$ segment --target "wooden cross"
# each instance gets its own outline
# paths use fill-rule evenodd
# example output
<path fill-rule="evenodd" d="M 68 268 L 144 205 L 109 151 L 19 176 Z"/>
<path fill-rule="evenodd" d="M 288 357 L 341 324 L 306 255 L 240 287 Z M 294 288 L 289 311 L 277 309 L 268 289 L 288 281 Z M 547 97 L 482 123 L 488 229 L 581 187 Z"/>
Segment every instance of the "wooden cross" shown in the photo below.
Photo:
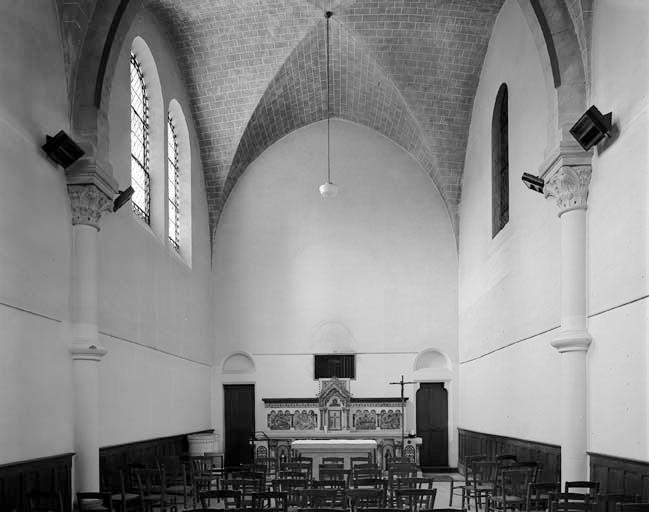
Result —
<path fill-rule="evenodd" d="M 413 381 L 405 382 L 402 374 L 400 381 L 388 383 L 391 385 L 401 385 L 401 396 L 400 394 L 401 400 L 401 456 L 403 456 L 404 442 L 405 415 L 404 412 L 405 405 L 404 398 L 404 386 L 407 384 L 414 384 L 417 382 Z"/>

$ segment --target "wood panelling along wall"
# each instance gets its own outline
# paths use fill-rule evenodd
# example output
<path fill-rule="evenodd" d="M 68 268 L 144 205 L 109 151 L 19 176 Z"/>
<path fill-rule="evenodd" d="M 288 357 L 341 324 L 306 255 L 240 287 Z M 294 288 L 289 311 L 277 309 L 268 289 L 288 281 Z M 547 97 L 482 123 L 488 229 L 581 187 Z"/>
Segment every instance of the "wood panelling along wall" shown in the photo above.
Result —
<path fill-rule="evenodd" d="M 73 452 L 59 455 L 0 465 L 0 512 L 24 512 L 28 510 L 25 498 L 28 493 L 34 492 L 57 491 L 61 493 L 64 509 L 68 511 L 72 510 L 71 483 L 72 460 Z"/>
<path fill-rule="evenodd" d="M 471 455 L 485 455 L 490 459 L 494 459 L 496 455 L 514 453 L 520 461 L 538 461 L 541 467 L 538 477 L 538 482 L 545 482 L 560 481 L 560 446 L 497 435 L 489 434 L 462 429 L 458 429 L 459 439 L 459 456 L 458 463 L 460 472 L 464 473 L 464 457 Z"/>

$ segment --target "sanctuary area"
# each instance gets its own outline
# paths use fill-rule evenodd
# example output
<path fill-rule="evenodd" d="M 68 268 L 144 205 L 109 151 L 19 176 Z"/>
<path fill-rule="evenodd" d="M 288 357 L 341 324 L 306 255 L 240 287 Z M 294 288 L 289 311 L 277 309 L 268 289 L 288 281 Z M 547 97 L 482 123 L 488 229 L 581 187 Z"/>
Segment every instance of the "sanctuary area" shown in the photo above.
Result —
<path fill-rule="evenodd" d="M 264 509 L 261 493 L 278 492 L 298 508 L 440 508 L 445 506 L 531 509 L 529 494 L 514 507 L 504 498 L 519 491 L 502 483 L 515 472 L 527 484 L 550 484 L 537 492 L 546 498 L 571 482 L 589 482 L 583 511 L 609 512 L 604 495 L 649 502 L 649 0 L 77 0 L 5 0 L 0 2 L 0 405 L 0 511 L 66 510 L 187 510 L 210 506 L 206 491 L 233 491 L 231 508 Z M 355 487 L 378 488 L 361 499 Z"/>

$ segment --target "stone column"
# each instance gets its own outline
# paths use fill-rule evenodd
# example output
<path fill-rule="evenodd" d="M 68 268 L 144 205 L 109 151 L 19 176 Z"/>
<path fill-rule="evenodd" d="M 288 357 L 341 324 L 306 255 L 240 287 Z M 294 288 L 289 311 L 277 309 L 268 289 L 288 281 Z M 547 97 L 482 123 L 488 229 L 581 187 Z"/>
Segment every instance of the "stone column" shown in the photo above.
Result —
<path fill-rule="evenodd" d="M 591 165 L 568 165 L 560 158 L 546 179 L 544 195 L 555 199 L 558 206 L 561 223 L 561 330 L 551 344 L 561 353 L 561 481 L 587 480 L 587 433 L 586 356 L 591 340 L 587 323 L 586 294 L 586 216 L 588 189 L 591 175 Z"/>
<path fill-rule="evenodd" d="M 74 391 L 74 450 L 76 454 L 75 471 L 75 492 L 99 491 L 99 362 L 107 351 L 99 344 L 98 333 L 98 277 L 97 273 L 98 253 L 97 247 L 100 215 L 111 208 L 112 200 L 94 184 L 83 185 L 68 185 L 68 193 L 71 203 L 73 231 L 73 275 L 71 300 L 72 342 L 70 349 L 73 362 L 72 366 Z"/>

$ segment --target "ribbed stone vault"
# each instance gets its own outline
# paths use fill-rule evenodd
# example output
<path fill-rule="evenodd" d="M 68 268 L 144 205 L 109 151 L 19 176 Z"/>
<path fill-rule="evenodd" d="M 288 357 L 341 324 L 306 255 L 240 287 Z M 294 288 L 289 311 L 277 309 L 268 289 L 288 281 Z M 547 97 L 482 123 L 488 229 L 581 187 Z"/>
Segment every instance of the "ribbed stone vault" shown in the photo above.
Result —
<path fill-rule="evenodd" d="M 198 130 L 212 232 L 217 225 L 221 210 L 238 177 L 265 148 L 296 128 L 326 118 L 323 9 L 331 9 L 335 12 L 332 25 L 334 73 L 331 115 L 358 122 L 383 133 L 413 155 L 438 186 L 456 228 L 465 149 L 473 100 L 493 23 L 504 0 L 142 0 L 160 21 L 174 44 L 191 99 L 191 111 Z M 93 10 L 94 0 L 85 0 L 61 11 L 63 27 L 70 47 L 74 46 Z"/>

